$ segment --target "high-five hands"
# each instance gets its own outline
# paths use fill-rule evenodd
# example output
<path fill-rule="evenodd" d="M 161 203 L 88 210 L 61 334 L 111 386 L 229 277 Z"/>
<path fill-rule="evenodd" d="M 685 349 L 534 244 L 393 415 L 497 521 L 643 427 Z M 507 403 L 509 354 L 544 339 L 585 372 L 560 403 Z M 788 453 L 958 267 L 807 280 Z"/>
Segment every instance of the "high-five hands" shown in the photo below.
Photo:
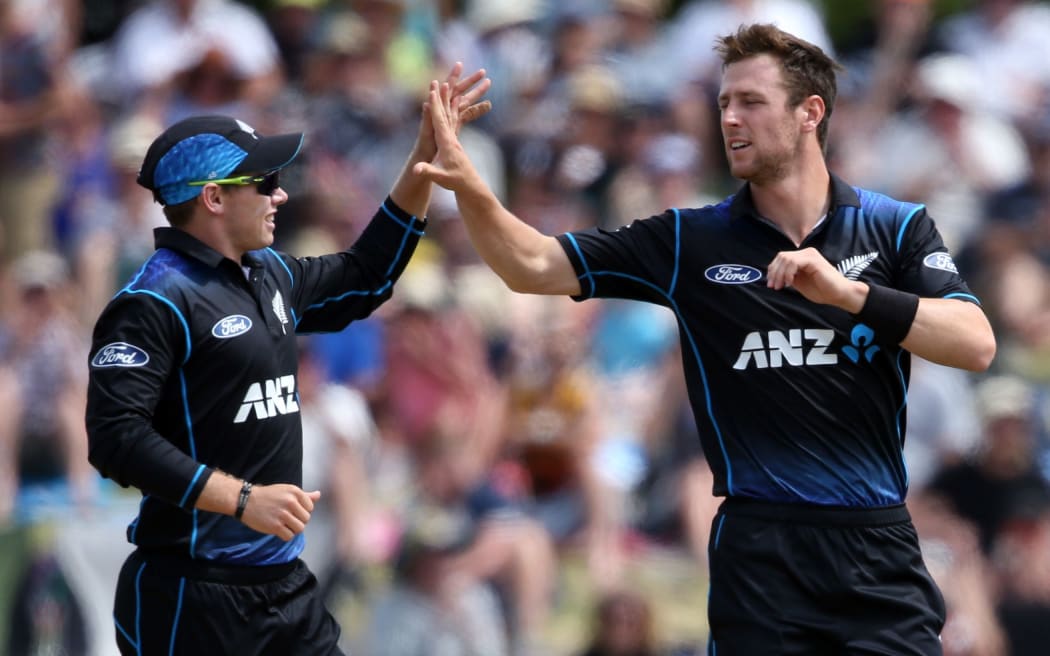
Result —
<path fill-rule="evenodd" d="M 486 69 L 480 69 L 460 80 L 463 68 L 462 62 L 457 62 L 450 71 L 443 85 L 448 88 L 448 101 L 453 110 L 450 125 L 453 134 L 458 134 L 460 127 L 485 115 L 492 109 L 490 100 L 480 100 L 491 86 L 491 79 L 485 77 Z M 434 125 L 429 108 L 433 101 L 430 94 L 424 102 L 419 133 L 419 143 L 425 149 L 428 161 L 436 154 L 437 146 L 435 142 Z M 438 83 L 432 81 L 431 89 Z"/>
<path fill-rule="evenodd" d="M 436 155 L 430 162 L 418 162 L 413 168 L 413 173 L 452 191 L 458 191 L 467 187 L 471 178 L 477 174 L 457 137 L 458 130 L 468 116 L 472 120 L 488 111 L 491 105 L 488 101 L 470 106 L 466 95 L 457 96 L 457 90 L 462 84 L 448 81 L 441 83 L 435 80 L 431 82 L 428 98 L 424 106 L 431 120 L 437 150 Z"/>

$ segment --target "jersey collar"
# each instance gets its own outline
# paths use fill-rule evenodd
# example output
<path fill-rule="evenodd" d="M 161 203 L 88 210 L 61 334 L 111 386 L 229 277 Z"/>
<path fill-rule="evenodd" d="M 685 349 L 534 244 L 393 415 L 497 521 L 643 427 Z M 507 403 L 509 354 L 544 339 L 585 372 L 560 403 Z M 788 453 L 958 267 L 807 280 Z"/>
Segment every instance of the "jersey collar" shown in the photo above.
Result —
<path fill-rule="evenodd" d="M 855 189 L 836 175 L 830 173 L 831 203 L 828 213 L 828 218 L 834 217 L 839 207 L 845 206 L 860 207 L 860 199 Z M 761 218 L 754 206 L 749 183 L 745 183 L 732 198 L 730 202 L 730 215 L 733 219 L 744 217 Z"/>
<path fill-rule="evenodd" d="M 218 268 L 223 261 L 228 260 L 224 256 L 187 232 L 173 227 L 156 227 L 154 231 L 155 249 L 166 248 L 176 251 L 198 260 L 211 267 Z M 247 253 L 239 264 L 255 268 L 260 266 L 259 258 L 252 253 Z"/>

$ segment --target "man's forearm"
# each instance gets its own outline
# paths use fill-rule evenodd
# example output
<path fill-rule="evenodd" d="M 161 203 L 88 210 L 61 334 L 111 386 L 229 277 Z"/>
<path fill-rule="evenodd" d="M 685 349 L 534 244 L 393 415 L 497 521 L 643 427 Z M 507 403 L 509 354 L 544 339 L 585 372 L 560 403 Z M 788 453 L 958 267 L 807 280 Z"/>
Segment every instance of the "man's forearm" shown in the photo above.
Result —
<path fill-rule="evenodd" d="M 982 309 L 974 303 L 953 299 L 922 298 L 919 303 L 918 310 L 910 330 L 901 345 L 913 354 L 936 363 L 973 371 L 984 371 L 989 367 L 996 352 L 996 343 L 992 329 Z"/>

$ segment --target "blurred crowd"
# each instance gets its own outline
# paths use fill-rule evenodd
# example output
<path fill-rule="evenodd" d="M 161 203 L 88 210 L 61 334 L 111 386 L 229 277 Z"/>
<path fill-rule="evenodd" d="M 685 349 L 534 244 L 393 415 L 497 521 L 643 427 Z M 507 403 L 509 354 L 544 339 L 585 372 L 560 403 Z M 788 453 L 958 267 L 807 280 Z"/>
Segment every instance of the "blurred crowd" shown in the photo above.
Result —
<path fill-rule="evenodd" d="M 669 208 L 704 205 L 737 188 L 725 166 L 715 103 L 721 73 L 713 40 L 744 22 L 772 22 L 822 47 L 846 66 L 831 123 L 829 160 L 834 171 L 854 184 L 925 204 L 996 329 L 1000 352 L 990 372 L 978 376 L 914 360 L 907 411 L 911 505 L 931 570 L 944 591 L 950 615 L 942 640 L 948 656 L 1044 654 L 1050 606 L 1050 4 L 1017 0 L 874 0 L 853 5 L 851 22 L 829 20 L 848 3 L 769 0 L 0 0 L 0 297 L 0 526 L 18 527 L 46 519 L 41 507 L 83 515 L 118 494 L 87 465 L 83 415 L 89 329 L 101 308 L 153 250 L 152 228 L 165 222 L 159 206 L 134 180 L 147 146 L 166 125 L 191 114 L 218 113 L 240 117 L 264 134 L 305 131 L 305 151 L 281 179 L 292 199 L 278 213 L 277 247 L 303 257 L 349 246 L 385 195 L 412 143 L 426 86 L 457 61 L 489 72 L 494 110 L 461 135 L 466 149 L 508 209 L 548 234 L 596 225 L 610 229 Z M 385 567 L 389 581 L 370 603 L 367 626 L 346 640 L 362 654 L 543 654 L 540 635 L 558 601 L 559 565 L 568 553 L 581 554 L 597 602 L 578 654 L 655 656 L 673 651 L 654 630 L 653 602 L 625 583 L 625 567 L 650 549 L 678 549 L 705 568 L 707 532 L 717 502 L 686 402 L 674 318 L 664 308 L 617 301 L 584 302 L 511 294 L 474 255 L 449 193 L 435 190 L 426 237 L 388 305 L 339 334 L 304 336 L 300 389 L 304 427 L 304 487 L 325 493 L 309 529 L 305 558 L 329 589 L 359 585 L 363 569 Z M 32 644 L 34 627 L 49 622 L 30 596 L 12 603 L 10 640 Z"/>

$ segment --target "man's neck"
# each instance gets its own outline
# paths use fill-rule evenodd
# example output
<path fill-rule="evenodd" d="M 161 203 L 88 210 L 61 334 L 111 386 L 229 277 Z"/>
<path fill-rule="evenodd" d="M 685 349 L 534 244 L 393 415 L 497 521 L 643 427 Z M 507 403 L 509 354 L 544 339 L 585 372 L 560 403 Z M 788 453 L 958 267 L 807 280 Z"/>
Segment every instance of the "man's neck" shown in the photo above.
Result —
<path fill-rule="evenodd" d="M 787 177 L 768 183 L 751 183 L 750 189 L 754 205 L 759 214 L 777 225 L 796 245 L 800 245 L 807 235 L 812 231 L 828 212 L 830 204 L 830 175 L 822 158 L 807 166 L 803 166 Z"/>

